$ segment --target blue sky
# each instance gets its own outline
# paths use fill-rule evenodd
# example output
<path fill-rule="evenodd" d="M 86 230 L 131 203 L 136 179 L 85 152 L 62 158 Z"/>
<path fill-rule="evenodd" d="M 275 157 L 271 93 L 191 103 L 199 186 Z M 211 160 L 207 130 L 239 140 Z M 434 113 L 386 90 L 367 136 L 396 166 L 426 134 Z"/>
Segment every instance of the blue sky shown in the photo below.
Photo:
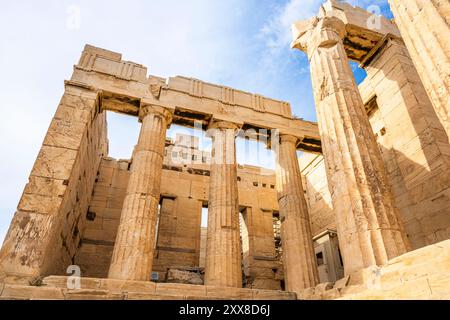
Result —
<path fill-rule="evenodd" d="M 87 43 L 122 53 L 124 59 L 147 65 L 150 73 L 166 77 L 178 75 L 188 76 L 256 93 L 290 102 L 295 115 L 308 120 L 316 121 L 307 59 L 303 53 L 289 48 L 291 37 L 289 29 L 291 23 L 315 15 L 323 0 L 286 0 L 280 1 L 258 0 L 165 0 L 158 1 L 70 0 L 54 0 L 40 1 L 24 0 L 20 1 L 2 1 L 0 17 L 0 106 L 2 113 L 0 120 L 0 149 L 2 157 L 0 171 L 0 244 L 3 239 L 47 129 L 63 92 L 63 80 L 70 78 L 73 66 L 78 60 L 83 47 Z M 111 155 L 120 158 L 128 158 L 136 140 L 139 128 L 134 118 L 111 115 L 109 121 Z M 349 2 L 366 8 L 373 4 L 379 5 L 386 16 L 391 17 L 386 0 L 350 0 Z M 357 78 L 361 78 L 361 73 L 357 72 Z M 170 136 L 176 132 L 172 128 Z"/>

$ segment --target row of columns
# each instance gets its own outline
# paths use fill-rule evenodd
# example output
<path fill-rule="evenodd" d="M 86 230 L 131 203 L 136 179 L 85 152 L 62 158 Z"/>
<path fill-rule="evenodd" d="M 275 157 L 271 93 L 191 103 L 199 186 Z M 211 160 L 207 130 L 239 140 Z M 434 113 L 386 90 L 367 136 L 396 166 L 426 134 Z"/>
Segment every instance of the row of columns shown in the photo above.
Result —
<path fill-rule="evenodd" d="M 152 269 L 156 222 L 160 195 L 160 188 L 166 131 L 171 122 L 171 113 L 162 107 L 148 105 L 141 107 L 140 116 L 142 125 L 132 164 L 130 179 L 128 184 L 109 272 L 109 278 L 128 280 L 149 280 Z M 209 200 L 205 284 L 226 287 L 242 287 L 241 253 L 235 136 L 240 126 L 226 121 L 215 121 L 210 126 L 209 133 L 212 139 L 212 161 L 210 169 Z M 315 286 L 318 282 L 317 268 L 313 250 L 311 230 L 296 151 L 298 138 L 282 134 L 277 150 L 277 187 L 282 229 L 286 289 L 294 292 L 306 288 Z"/>

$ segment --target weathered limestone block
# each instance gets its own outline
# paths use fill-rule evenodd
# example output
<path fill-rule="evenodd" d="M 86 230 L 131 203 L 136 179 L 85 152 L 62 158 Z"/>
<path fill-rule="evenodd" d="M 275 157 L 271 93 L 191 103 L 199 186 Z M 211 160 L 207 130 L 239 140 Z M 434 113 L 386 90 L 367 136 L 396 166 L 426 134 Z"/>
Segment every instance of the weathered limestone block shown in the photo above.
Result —
<path fill-rule="evenodd" d="M 390 5 L 401 34 L 433 105 L 436 113 L 447 133 L 447 137 L 450 137 L 450 17 L 450 5 L 449 1 L 433 0 L 426 1 L 422 0 L 389 0 Z"/>
<path fill-rule="evenodd" d="M 249 198 L 246 203 L 253 206 L 248 207 L 242 212 L 241 231 L 243 258 L 243 268 L 245 276 L 245 287 L 256 289 L 281 290 L 280 280 L 276 279 L 274 270 L 282 267 L 276 254 L 273 227 L 273 211 L 269 210 L 262 210 L 257 207 L 262 205 L 254 196 Z M 239 196 L 240 203 L 243 203 L 241 197 Z M 276 198 L 272 200 L 276 205 Z M 240 186 L 241 191 L 244 188 Z"/>
<path fill-rule="evenodd" d="M 185 296 L 179 295 L 173 295 L 165 294 L 157 293 L 159 294 L 153 293 L 149 293 L 133 292 L 129 292 L 125 294 L 124 295 L 124 299 L 129 300 L 185 300 Z"/>
<path fill-rule="evenodd" d="M 299 299 L 315 300 L 328 299 L 397 300 L 412 300 L 449 299 L 450 295 L 450 249 L 450 240 L 442 242 L 412 251 L 391 260 L 385 265 L 378 267 L 371 267 L 360 270 L 335 283 L 332 290 L 329 284 L 321 284 L 315 288 L 309 288 L 299 293 Z"/>
<path fill-rule="evenodd" d="M 308 207 L 311 225 L 311 231 L 313 236 L 317 235 L 327 230 L 336 230 L 335 217 L 332 206 L 332 201 L 327 182 L 325 164 L 322 155 L 303 153 L 299 160 L 301 173 L 304 178 L 305 197 Z"/>
<path fill-rule="evenodd" d="M 250 289 L 240 288 L 225 287 L 211 286 L 205 286 L 206 290 L 206 294 L 208 298 L 213 298 L 239 300 L 253 300 L 253 294 L 254 290 Z"/>
<path fill-rule="evenodd" d="M 296 300 L 297 298 L 296 294 L 292 292 L 281 291 L 271 290 L 253 290 L 253 299 L 256 300 Z"/>
<path fill-rule="evenodd" d="M 127 280 L 105 279 L 101 279 L 99 288 L 104 290 L 108 290 L 108 291 L 117 293 L 118 292 L 145 292 L 152 293 L 156 291 L 156 284 L 152 282 L 148 281 L 135 281 Z"/>
<path fill-rule="evenodd" d="M 303 190 L 302 181 L 296 150 L 296 146 L 298 138 L 291 136 L 281 135 L 276 157 L 277 165 L 276 170 L 277 188 L 281 225 L 281 235 L 283 251 L 283 260 L 285 281 L 287 291 L 294 292 L 299 292 L 300 290 L 315 286 L 319 281 L 316 261 L 314 253 L 309 216 Z"/>
<path fill-rule="evenodd" d="M 11 300 L 9 299 L 16 300 L 60 300 L 64 299 L 63 290 L 58 288 L 51 288 L 28 286 L 22 285 L 6 284 L 1 292 L 0 299 Z"/>
<path fill-rule="evenodd" d="M 106 290 L 92 289 L 77 289 L 75 290 L 64 290 L 64 299 L 67 300 L 125 300 L 125 295 L 121 293 L 112 293 Z"/>
<path fill-rule="evenodd" d="M 83 277 L 79 278 L 79 282 L 80 286 L 79 289 L 69 289 L 68 284 L 73 286 L 74 282 L 70 277 L 64 276 L 50 276 L 43 279 L 42 286 L 47 287 L 51 287 L 65 289 L 64 293 L 75 293 L 80 296 L 82 292 L 78 290 L 86 290 L 83 292 L 91 295 L 93 291 L 103 294 L 107 294 L 111 293 L 116 294 L 122 294 L 128 292 L 155 293 L 156 289 L 156 284 L 149 281 L 139 281 L 93 278 L 89 278 Z"/>
<path fill-rule="evenodd" d="M 24 191 L 25 194 L 36 194 L 41 196 L 54 197 L 62 197 L 66 191 L 67 187 L 62 181 L 53 179 L 48 177 L 30 176 L 29 181 L 26 185 Z"/>
<path fill-rule="evenodd" d="M 207 292 L 207 287 L 202 285 L 183 284 L 171 283 L 156 283 L 156 294 L 175 295 L 186 296 L 190 295 L 195 296 L 205 296 Z"/>
<path fill-rule="evenodd" d="M 155 244 L 156 221 L 158 209 L 165 138 L 167 128 L 171 121 L 171 115 L 169 111 L 160 107 L 146 105 L 141 108 L 142 125 L 138 143 L 134 153 L 134 162 L 132 166 L 125 199 L 123 206 L 108 278 L 128 280 L 149 280 L 152 269 Z"/>
<path fill-rule="evenodd" d="M 101 278 L 96 278 L 80 277 L 80 278 L 65 276 L 49 276 L 42 279 L 41 286 L 60 288 L 70 290 L 70 288 L 76 284 L 80 285 L 80 289 L 100 289 Z"/>
<path fill-rule="evenodd" d="M 64 119 L 55 119 L 51 123 L 49 130 L 46 136 L 45 136 L 43 144 L 48 145 L 69 149 L 76 150 L 80 149 L 82 137 L 85 132 L 85 127 L 82 122 L 68 121 Z"/>
<path fill-rule="evenodd" d="M 198 199 L 179 196 L 175 198 L 168 198 L 162 193 L 161 206 L 158 227 L 158 238 L 153 270 L 163 272 L 172 267 L 194 267 L 199 265 L 200 247 L 200 232 L 201 222 L 202 202 Z M 171 183 L 170 181 L 165 181 L 164 184 Z M 178 187 L 177 182 L 172 185 Z"/>
<path fill-rule="evenodd" d="M 346 32 L 344 23 L 336 18 L 316 17 L 296 26 L 302 29 L 294 43 L 295 47 L 308 53 L 311 64 L 311 72 L 314 92 L 329 186 L 333 201 L 340 244 L 346 274 L 373 265 L 382 265 L 389 259 L 408 251 L 408 243 L 399 220 L 385 172 L 380 153 L 370 126 L 364 106 L 349 65 L 342 40 Z"/>
<path fill-rule="evenodd" d="M 306 289 L 299 291 L 301 292 L 296 293 L 298 301 L 299 300 L 320 300 L 320 295 L 315 295 L 315 287 L 311 287 Z"/>
<path fill-rule="evenodd" d="M 12 284 L 0 284 L 0 300 L 5 299 L 56 299 L 60 300 L 64 299 L 69 300 L 115 300 L 128 299 L 151 300 L 176 300 L 180 299 L 189 300 L 218 300 L 222 299 L 231 300 L 296 300 L 296 294 L 289 292 L 273 290 L 258 290 L 238 288 L 166 283 L 156 283 L 145 281 L 136 281 L 109 279 L 81 278 L 81 287 L 74 289 L 67 289 L 67 282 L 71 278 L 66 276 L 52 276 L 44 278 L 41 286 L 32 286 Z"/>
<path fill-rule="evenodd" d="M 349 277 L 348 275 L 341 279 L 340 279 L 334 283 L 333 288 L 336 289 L 341 289 L 347 286 L 347 285 L 349 281 L 350 275 Z"/>
<path fill-rule="evenodd" d="M 205 277 L 205 284 L 226 287 L 242 287 L 241 257 L 239 217 L 239 209 L 237 181 L 237 172 L 235 138 L 236 131 L 238 127 L 234 124 L 223 122 L 216 122 L 210 129 L 212 134 L 213 146 L 209 191 L 208 220 Z"/>
<path fill-rule="evenodd" d="M 194 272 L 183 270 L 179 270 L 171 268 L 172 269 L 169 269 L 167 273 L 167 277 L 166 281 L 170 283 L 179 283 L 188 284 L 199 285 L 203 285 L 203 280 L 200 274 L 196 272 Z"/>
<path fill-rule="evenodd" d="M 64 148 L 44 145 L 41 149 L 31 173 L 32 176 L 47 177 L 53 179 L 64 180 L 69 179 L 75 162 L 77 157 L 77 151 Z"/>

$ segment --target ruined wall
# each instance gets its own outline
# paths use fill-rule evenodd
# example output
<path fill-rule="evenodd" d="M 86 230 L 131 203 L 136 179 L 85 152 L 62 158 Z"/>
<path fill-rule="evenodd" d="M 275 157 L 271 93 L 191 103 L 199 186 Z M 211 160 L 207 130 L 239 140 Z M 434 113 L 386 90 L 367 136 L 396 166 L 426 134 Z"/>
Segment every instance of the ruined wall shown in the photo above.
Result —
<path fill-rule="evenodd" d="M 445 131 L 434 110 L 411 59 L 401 39 L 388 39 L 374 56 L 366 67 L 367 77 L 359 87 L 370 117 L 370 121 L 380 147 L 397 205 L 399 207 L 406 231 L 414 249 L 450 238 L 450 160 L 450 148 Z"/>
<path fill-rule="evenodd" d="M 100 107 L 97 93 L 86 88 L 66 83 L 66 89 L 45 138 L 18 206 L 17 210 L 5 239 L 0 255 L 0 267 L 8 274 L 30 279 L 39 275 L 65 274 L 67 267 L 73 264 L 73 260 L 80 241 L 84 226 L 82 217 L 86 214 L 101 157 L 107 154 L 106 118 L 104 113 L 99 113 Z"/>

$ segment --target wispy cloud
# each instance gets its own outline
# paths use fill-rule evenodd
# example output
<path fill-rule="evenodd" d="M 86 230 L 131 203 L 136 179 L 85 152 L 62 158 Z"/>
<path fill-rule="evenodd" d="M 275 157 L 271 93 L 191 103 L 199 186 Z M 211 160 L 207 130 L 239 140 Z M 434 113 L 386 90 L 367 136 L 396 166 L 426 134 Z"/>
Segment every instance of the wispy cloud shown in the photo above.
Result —
<path fill-rule="evenodd" d="M 259 36 L 264 39 L 267 47 L 273 50 L 279 50 L 286 47 L 290 42 L 292 37 L 290 30 L 291 25 L 296 21 L 308 18 L 317 14 L 319 8 L 323 1 L 321 0 L 291 0 L 283 5 L 275 8 L 274 13 L 267 21 L 261 29 Z"/>

